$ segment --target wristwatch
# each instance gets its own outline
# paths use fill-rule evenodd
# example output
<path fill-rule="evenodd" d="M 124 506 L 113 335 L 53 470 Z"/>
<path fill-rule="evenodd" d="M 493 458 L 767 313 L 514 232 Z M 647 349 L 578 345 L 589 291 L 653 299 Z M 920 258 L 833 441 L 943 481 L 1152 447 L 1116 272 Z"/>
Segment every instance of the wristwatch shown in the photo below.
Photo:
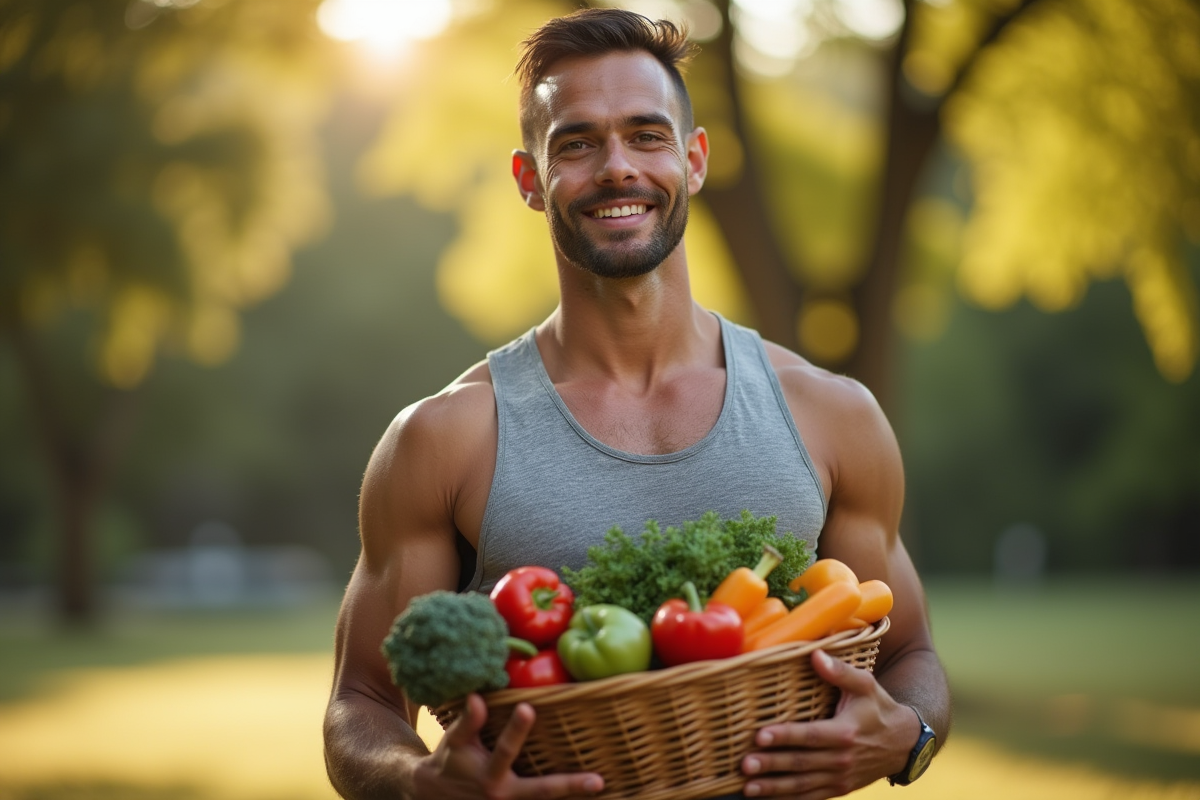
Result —
<path fill-rule="evenodd" d="M 936 735 L 932 728 L 924 721 L 917 709 L 913 707 L 921 726 L 921 731 L 918 739 L 909 756 L 907 764 L 901 771 L 888 777 L 889 784 L 893 786 L 907 786 L 919 778 L 927 769 L 933 757 L 936 747 Z"/>

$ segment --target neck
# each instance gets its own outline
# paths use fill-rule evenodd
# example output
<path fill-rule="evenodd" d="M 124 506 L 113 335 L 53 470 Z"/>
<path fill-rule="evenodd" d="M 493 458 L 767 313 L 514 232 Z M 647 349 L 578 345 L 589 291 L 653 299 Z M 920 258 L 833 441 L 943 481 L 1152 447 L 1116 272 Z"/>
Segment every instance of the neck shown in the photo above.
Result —
<path fill-rule="evenodd" d="M 619 280 L 600 278 L 569 264 L 559 263 L 561 304 L 537 330 L 538 345 L 551 376 L 557 379 L 586 374 L 603 374 L 615 379 L 652 384 L 657 376 L 682 363 L 711 357 L 714 342 L 719 343 L 719 328 L 713 316 L 696 304 L 691 296 L 682 244 L 660 267 L 644 276 Z"/>

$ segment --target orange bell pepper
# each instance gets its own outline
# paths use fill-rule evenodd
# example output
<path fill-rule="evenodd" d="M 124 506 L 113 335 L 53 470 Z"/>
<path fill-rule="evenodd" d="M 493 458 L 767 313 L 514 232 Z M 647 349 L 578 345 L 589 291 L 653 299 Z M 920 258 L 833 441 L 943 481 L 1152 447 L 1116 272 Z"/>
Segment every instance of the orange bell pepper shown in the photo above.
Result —
<path fill-rule="evenodd" d="M 778 597 L 768 597 L 744 619 L 743 624 L 745 636 L 749 636 L 764 628 L 768 625 L 786 616 L 788 612 L 787 606 Z"/>
<path fill-rule="evenodd" d="M 836 581 L 850 582 L 857 585 L 859 581 L 853 570 L 842 562 L 831 558 L 824 558 L 814 562 L 798 576 L 789 583 L 789 589 L 797 594 L 802 588 L 810 597 L 825 587 Z"/>
<path fill-rule="evenodd" d="M 710 596 L 709 601 L 729 606 L 735 609 L 743 621 L 767 598 L 768 586 L 766 579 L 772 570 L 782 562 L 783 557 L 777 549 L 769 545 L 764 545 L 762 557 L 753 570 L 747 567 L 739 567 L 727 575 Z"/>
<path fill-rule="evenodd" d="M 747 639 L 743 647 L 743 652 L 762 649 L 790 642 L 816 640 L 828 635 L 852 616 L 859 606 L 862 596 L 857 583 L 837 580 L 820 589 L 790 611 L 787 616 L 769 625 Z"/>

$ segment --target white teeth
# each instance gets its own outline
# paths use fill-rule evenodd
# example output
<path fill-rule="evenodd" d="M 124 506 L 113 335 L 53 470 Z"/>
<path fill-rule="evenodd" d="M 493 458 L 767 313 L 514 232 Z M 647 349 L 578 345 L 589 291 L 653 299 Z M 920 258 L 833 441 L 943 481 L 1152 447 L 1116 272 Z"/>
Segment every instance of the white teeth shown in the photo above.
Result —
<path fill-rule="evenodd" d="M 622 206 L 618 208 L 611 208 L 601 209 L 593 213 L 593 216 L 597 218 L 606 218 L 621 217 L 633 215 L 645 214 L 647 209 L 645 205 L 639 204 Z"/>

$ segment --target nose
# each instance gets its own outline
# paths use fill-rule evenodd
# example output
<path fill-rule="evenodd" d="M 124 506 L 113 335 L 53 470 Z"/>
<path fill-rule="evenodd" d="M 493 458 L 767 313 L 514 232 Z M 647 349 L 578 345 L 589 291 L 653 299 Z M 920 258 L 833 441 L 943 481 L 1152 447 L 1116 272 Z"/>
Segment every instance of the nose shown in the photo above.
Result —
<path fill-rule="evenodd" d="M 597 183 L 603 185 L 622 185 L 636 181 L 639 174 L 637 169 L 630 159 L 624 142 L 617 139 L 612 139 L 606 143 L 601 153 L 602 161 L 595 177 Z"/>

